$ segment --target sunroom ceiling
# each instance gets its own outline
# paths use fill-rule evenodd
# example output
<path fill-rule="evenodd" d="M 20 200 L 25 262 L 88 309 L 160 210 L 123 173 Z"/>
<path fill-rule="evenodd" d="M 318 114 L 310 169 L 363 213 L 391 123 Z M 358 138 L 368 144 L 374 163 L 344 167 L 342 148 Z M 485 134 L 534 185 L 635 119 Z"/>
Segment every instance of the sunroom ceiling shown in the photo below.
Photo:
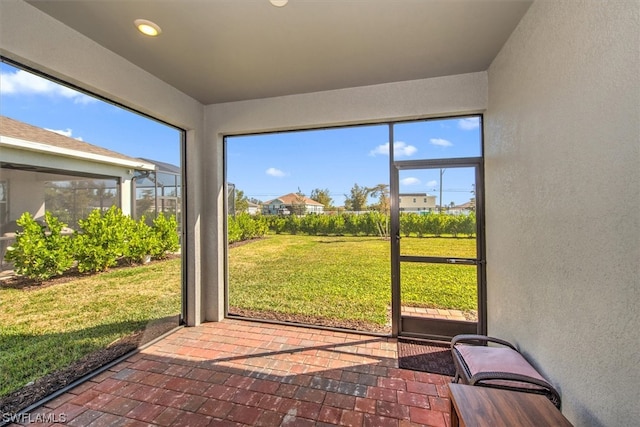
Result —
<path fill-rule="evenodd" d="M 203 103 L 208 104 L 278 96 L 474 72 L 486 70 L 530 5 L 531 0 L 292 0 L 284 7 L 273 7 L 268 0 L 176 0 L 172 1 L 56 0 L 26 0 L 32 5 Z M 150 38 L 139 34 L 133 23 L 138 18 L 151 20 L 162 28 L 160 37 Z"/>

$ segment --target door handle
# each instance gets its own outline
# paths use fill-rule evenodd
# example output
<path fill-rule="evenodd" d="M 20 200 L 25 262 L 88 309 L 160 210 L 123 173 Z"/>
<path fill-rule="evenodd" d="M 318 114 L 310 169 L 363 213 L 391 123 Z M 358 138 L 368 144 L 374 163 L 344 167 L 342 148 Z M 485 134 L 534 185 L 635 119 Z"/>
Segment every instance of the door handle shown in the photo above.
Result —
<path fill-rule="evenodd" d="M 478 261 L 474 259 L 447 259 L 446 262 L 452 264 L 460 264 L 473 265 L 478 263 Z"/>

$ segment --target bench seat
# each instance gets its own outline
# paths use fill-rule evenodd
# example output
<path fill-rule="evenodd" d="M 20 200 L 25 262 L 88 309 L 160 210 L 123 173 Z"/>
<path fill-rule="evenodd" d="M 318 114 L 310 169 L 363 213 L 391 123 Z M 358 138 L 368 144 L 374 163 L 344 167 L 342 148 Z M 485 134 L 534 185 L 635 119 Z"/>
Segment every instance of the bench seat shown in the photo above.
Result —
<path fill-rule="evenodd" d="M 458 335 L 451 341 L 451 349 L 456 371 L 453 382 L 461 382 L 465 384 L 541 394 L 546 396 L 556 407 L 560 408 L 561 400 L 558 392 L 522 355 L 514 346 L 506 341 L 497 338 L 480 335 Z M 495 345 L 488 346 L 489 342 Z"/>

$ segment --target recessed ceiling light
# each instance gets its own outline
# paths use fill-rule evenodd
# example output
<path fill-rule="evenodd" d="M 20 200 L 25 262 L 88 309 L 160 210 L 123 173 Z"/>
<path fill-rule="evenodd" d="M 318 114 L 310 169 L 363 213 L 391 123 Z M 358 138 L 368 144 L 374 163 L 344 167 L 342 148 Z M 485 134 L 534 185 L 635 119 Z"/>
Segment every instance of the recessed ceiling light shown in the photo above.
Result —
<path fill-rule="evenodd" d="M 288 0 L 270 0 L 270 3 L 274 6 L 278 7 L 282 7 L 286 5 L 288 2 Z"/>
<path fill-rule="evenodd" d="M 143 19 L 135 19 L 134 23 L 137 29 L 142 33 L 148 36 L 153 37 L 157 36 L 161 33 L 161 29 L 158 25 L 151 21 Z"/>

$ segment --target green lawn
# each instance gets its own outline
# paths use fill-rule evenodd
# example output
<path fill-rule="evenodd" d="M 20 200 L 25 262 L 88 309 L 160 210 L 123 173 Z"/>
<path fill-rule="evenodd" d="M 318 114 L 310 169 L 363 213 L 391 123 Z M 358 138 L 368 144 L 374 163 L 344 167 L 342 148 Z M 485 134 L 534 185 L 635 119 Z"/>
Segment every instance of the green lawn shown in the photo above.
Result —
<path fill-rule="evenodd" d="M 388 241 L 373 237 L 334 237 L 270 235 L 265 239 L 229 249 L 229 303 L 231 312 L 236 308 L 281 313 L 285 319 L 289 314 L 358 322 L 379 327 L 387 323 L 391 297 L 390 278 L 390 246 Z M 476 268 L 469 266 L 403 263 L 401 269 L 402 305 L 458 309 L 465 311 L 476 310 Z M 402 238 L 401 243 L 402 253 L 442 256 L 474 257 L 476 240 L 465 238 L 444 238 Z"/>
<path fill-rule="evenodd" d="M 26 289 L 0 288 L 0 397 L 19 389 L 29 382 L 65 367 L 88 354 L 106 347 L 118 339 L 144 329 L 155 320 L 180 313 L 180 259 L 174 259 L 145 266 L 121 269 L 40 288 Z M 271 235 L 264 239 L 229 249 L 229 299 L 232 313 L 235 307 L 255 312 L 279 313 L 284 318 L 291 314 L 312 323 L 319 319 L 337 320 L 342 325 L 356 325 L 378 331 L 387 324 L 391 297 L 390 280 L 389 242 L 375 237 L 326 237 Z M 406 305 L 474 310 L 476 298 L 474 266 L 430 265 L 403 263 L 401 272 L 402 288 L 402 303 Z M 475 239 L 429 238 L 403 238 L 401 242 L 403 253 L 471 257 L 475 255 Z"/>
<path fill-rule="evenodd" d="M 181 294 L 180 258 L 143 266 L 121 269 L 41 288 L 23 289 L 0 288 L 0 376 L 0 397 L 20 388 L 29 382 L 66 366 L 86 355 L 100 349 L 121 338 L 144 329 L 151 321 L 180 314 Z"/>

